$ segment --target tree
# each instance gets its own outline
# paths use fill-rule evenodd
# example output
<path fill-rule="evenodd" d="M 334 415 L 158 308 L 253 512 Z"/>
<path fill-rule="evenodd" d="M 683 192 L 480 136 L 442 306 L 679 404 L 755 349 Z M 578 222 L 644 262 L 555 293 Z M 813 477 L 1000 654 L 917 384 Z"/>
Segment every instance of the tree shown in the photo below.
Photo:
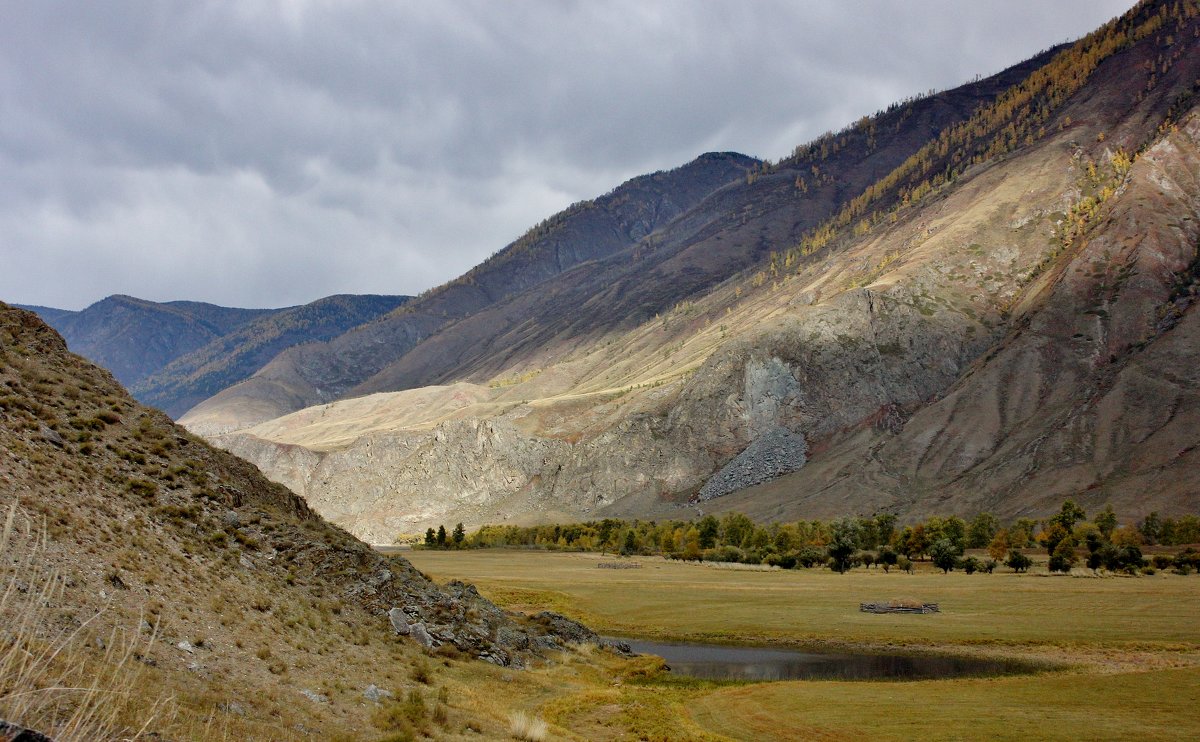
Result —
<path fill-rule="evenodd" d="M 1060 511 L 1049 519 L 1049 524 L 1058 523 L 1068 534 L 1072 531 L 1076 523 L 1086 519 L 1086 514 L 1084 510 L 1073 502 L 1070 498 L 1063 502 Z"/>
<path fill-rule="evenodd" d="M 885 546 L 881 548 L 878 557 L 878 561 L 883 567 L 885 573 L 890 571 L 890 567 L 895 566 L 898 562 L 898 553 L 890 546 Z"/>
<path fill-rule="evenodd" d="M 995 515 L 986 512 L 978 515 L 971 521 L 967 529 L 966 546 L 973 549 L 987 548 L 1000 530 L 999 522 Z"/>
<path fill-rule="evenodd" d="M 967 523 L 961 518 L 956 516 L 952 516 L 943 520 L 941 529 L 942 537 L 949 540 L 959 555 L 961 555 L 964 549 L 966 541 Z"/>
<path fill-rule="evenodd" d="M 875 526 L 880 545 L 887 545 L 891 544 L 895 535 L 896 515 L 888 513 L 881 513 L 875 516 Z"/>
<path fill-rule="evenodd" d="M 929 552 L 934 565 L 947 573 L 956 566 L 960 553 L 953 541 L 949 538 L 942 538 L 937 541 L 930 547 Z"/>
<path fill-rule="evenodd" d="M 1162 534 L 1162 522 L 1157 512 L 1155 511 L 1146 516 L 1138 527 L 1138 529 L 1144 539 L 1146 544 L 1151 545 L 1157 544 Z"/>
<path fill-rule="evenodd" d="M 746 516 L 740 513 L 730 512 L 721 520 L 721 538 L 726 544 L 741 547 L 755 529 L 754 523 Z"/>
<path fill-rule="evenodd" d="M 1094 521 L 1106 541 L 1111 541 L 1113 533 L 1118 525 L 1116 515 L 1110 503 L 1101 513 L 1097 515 Z"/>
<path fill-rule="evenodd" d="M 452 533 L 452 541 L 455 547 L 456 548 L 460 548 L 465 540 L 465 529 L 463 523 L 459 522 L 455 527 Z"/>
<path fill-rule="evenodd" d="M 1039 536 L 1039 541 L 1046 549 L 1048 554 L 1052 554 L 1061 542 L 1072 540 L 1070 530 L 1063 525 L 1062 521 L 1052 518 L 1047 527 Z"/>
<path fill-rule="evenodd" d="M 858 546 L 858 525 L 853 519 L 844 518 L 832 524 L 832 539 L 827 548 L 832 567 L 836 572 L 844 573 L 851 567 L 852 557 Z"/>
<path fill-rule="evenodd" d="M 436 545 L 436 539 L 434 530 L 432 528 L 428 528 L 425 534 L 424 543 L 427 548 L 434 548 Z"/>
<path fill-rule="evenodd" d="M 1009 554 L 1005 564 L 1015 571 L 1019 573 L 1027 571 L 1032 565 L 1032 560 L 1014 548 Z"/>
<path fill-rule="evenodd" d="M 720 530 L 720 524 L 714 516 L 710 514 L 701 518 L 697 525 L 698 533 L 698 544 L 700 549 L 708 549 L 714 547 Z"/>
<path fill-rule="evenodd" d="M 1050 557 L 1049 566 L 1050 571 L 1055 572 L 1067 573 L 1076 564 L 1078 560 L 1073 547 L 1069 540 L 1063 540 L 1056 547 Z"/>
<path fill-rule="evenodd" d="M 982 564 L 979 560 L 972 556 L 970 556 L 963 559 L 961 563 L 962 568 L 966 574 L 972 574 L 981 569 Z"/>
<path fill-rule="evenodd" d="M 637 545 L 635 532 L 632 528 L 626 531 L 621 551 L 621 555 L 631 555 L 637 553 Z"/>
<path fill-rule="evenodd" d="M 1009 532 L 1005 529 L 1001 529 L 995 535 L 987 547 L 989 555 L 994 561 L 1000 561 L 1004 559 L 1012 547 L 1009 536 Z"/>
<path fill-rule="evenodd" d="M 444 525 L 439 525 L 436 536 L 436 544 L 438 548 L 445 548 L 447 541 L 447 534 Z"/>

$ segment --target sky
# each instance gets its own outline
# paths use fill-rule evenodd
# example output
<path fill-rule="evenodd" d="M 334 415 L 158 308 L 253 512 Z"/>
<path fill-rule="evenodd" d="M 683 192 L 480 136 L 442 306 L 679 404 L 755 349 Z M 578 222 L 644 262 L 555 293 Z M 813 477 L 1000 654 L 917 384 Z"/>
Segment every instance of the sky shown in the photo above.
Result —
<path fill-rule="evenodd" d="M 577 201 L 605 193 L 634 175 L 676 167 L 707 151 L 735 151 L 770 159 L 900 99 L 994 73 L 1057 43 L 1081 36 L 1130 7 L 1132 0 L 807 0 L 417 1 L 64 2 L 0 0 L 0 301 L 78 309 L 117 292 L 157 301 L 184 299 L 247 307 L 291 306 L 336 293 L 415 294 L 461 274 L 551 214 Z"/>

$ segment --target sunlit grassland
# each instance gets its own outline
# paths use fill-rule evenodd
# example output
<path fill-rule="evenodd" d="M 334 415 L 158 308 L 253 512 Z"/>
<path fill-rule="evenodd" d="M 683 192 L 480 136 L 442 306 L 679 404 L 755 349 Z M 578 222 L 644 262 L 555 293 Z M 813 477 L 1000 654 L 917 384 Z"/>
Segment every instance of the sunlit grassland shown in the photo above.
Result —
<path fill-rule="evenodd" d="M 485 595 L 514 610 L 559 610 L 603 632 L 661 638 L 748 643 L 860 645 L 875 649 L 999 653 L 1039 660 L 1068 668 L 1030 676 L 914 682 L 798 682 L 727 685 L 662 678 L 645 662 L 631 666 L 600 656 L 594 662 L 552 666 L 529 674 L 519 692 L 507 691 L 512 703 L 524 703 L 556 725 L 555 732 L 583 739 L 849 739 L 1193 739 L 1200 736 L 1200 577 L 1168 575 L 1102 578 L 999 574 L 890 573 L 859 569 L 843 576 L 826 570 L 736 571 L 643 558 L 639 569 L 598 569 L 599 555 L 498 551 L 411 553 L 413 564 L 438 580 L 457 578 L 474 582 Z M 942 605 L 942 613 L 930 615 L 877 615 L 858 612 L 859 601 L 910 597 Z"/>

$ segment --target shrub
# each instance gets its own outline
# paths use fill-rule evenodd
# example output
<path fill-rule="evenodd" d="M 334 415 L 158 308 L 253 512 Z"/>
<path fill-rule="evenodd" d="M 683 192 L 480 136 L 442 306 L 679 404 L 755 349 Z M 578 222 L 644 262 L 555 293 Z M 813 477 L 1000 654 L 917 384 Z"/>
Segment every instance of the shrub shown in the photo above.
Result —
<path fill-rule="evenodd" d="M 1026 572 L 1032 565 L 1032 559 L 1013 548 L 1010 552 L 1005 564 L 1018 573 Z"/>

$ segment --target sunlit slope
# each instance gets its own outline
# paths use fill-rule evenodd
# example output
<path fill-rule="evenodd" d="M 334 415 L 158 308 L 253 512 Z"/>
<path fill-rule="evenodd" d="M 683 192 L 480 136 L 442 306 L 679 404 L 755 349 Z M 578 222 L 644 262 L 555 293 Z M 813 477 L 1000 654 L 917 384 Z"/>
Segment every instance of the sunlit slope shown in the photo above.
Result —
<path fill-rule="evenodd" d="M 1138 450 L 1191 451 L 1189 311 L 1196 240 L 1195 125 L 1190 108 L 1198 70 L 1195 3 L 1142 7 L 1057 57 L 959 130 L 944 132 L 915 159 L 798 243 L 771 244 L 762 261 L 629 327 L 615 326 L 602 333 L 559 332 L 530 345 L 493 373 L 485 363 L 444 384 L 347 400 L 286 416 L 219 440 L 305 495 L 318 510 L 368 539 L 383 540 L 445 521 L 537 520 L 611 513 L 645 516 L 670 510 L 703 492 L 705 509 L 737 507 L 767 518 L 889 510 L 905 513 L 994 510 L 1007 514 L 1036 511 L 1078 489 L 1132 512 L 1193 506 L 1194 493 L 1160 456 L 1156 478 L 1129 475 L 1151 459 L 1134 450 L 1164 425 L 1172 432 Z M 1108 400 L 1092 440 L 1083 411 L 1102 397 Z M 489 309 L 519 320 L 521 296 Z M 1073 432 L 1073 441 L 1042 447 L 1058 428 Z M 1142 380 L 1157 376 L 1169 379 L 1158 395 Z M 1089 456 L 1092 463 L 1064 478 L 1064 470 Z M 1051 109 L 1033 108 L 1043 98 L 1057 101 Z M 1136 412 L 1138 433 L 1126 434 Z"/>

